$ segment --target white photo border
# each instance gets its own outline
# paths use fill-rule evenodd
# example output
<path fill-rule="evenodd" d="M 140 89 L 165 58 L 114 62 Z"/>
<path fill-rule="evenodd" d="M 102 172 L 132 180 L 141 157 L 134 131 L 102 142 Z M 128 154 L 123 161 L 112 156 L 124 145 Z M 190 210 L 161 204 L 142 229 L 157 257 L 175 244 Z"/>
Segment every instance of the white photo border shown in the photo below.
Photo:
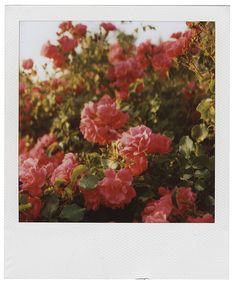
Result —
<path fill-rule="evenodd" d="M 229 6 L 6 6 L 6 50 L 5 73 L 6 82 L 5 95 L 5 244 L 5 278 L 77 278 L 104 279 L 119 278 L 197 279 L 228 279 L 228 257 L 229 189 L 229 42 Z M 61 20 L 100 21 L 116 21 L 121 20 L 144 21 L 215 21 L 216 25 L 216 115 L 215 202 L 215 208 L 216 212 L 215 223 L 207 224 L 171 223 L 167 224 L 127 223 L 22 223 L 18 221 L 18 101 L 19 21 L 63 21 Z"/>

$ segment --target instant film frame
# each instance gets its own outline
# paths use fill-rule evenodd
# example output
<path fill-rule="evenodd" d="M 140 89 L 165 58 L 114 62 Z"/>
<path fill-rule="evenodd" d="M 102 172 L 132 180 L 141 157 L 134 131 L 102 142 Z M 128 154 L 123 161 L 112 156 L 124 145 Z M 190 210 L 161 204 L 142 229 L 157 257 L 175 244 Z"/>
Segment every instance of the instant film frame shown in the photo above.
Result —
<path fill-rule="evenodd" d="M 144 278 L 175 279 L 179 278 L 198 279 L 219 279 L 228 278 L 228 245 L 229 163 L 229 37 L 229 7 L 225 6 L 6 6 L 6 94 L 5 171 L 5 278 Z M 58 21 L 67 19 L 76 20 L 112 21 L 117 20 L 150 21 L 215 21 L 216 27 L 216 135 L 215 192 L 216 210 L 215 223 L 205 224 L 171 224 L 148 224 L 132 223 L 128 224 L 108 223 L 18 223 L 18 87 L 19 21 Z"/>

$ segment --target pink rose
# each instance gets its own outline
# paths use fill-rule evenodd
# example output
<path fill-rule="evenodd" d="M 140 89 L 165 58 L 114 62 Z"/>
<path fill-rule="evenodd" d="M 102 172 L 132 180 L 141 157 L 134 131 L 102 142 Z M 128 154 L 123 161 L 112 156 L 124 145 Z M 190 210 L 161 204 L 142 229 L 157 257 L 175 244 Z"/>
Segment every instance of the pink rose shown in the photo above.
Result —
<path fill-rule="evenodd" d="M 65 59 L 63 55 L 55 45 L 51 45 L 50 41 L 47 42 L 47 43 L 43 45 L 41 52 L 41 55 L 50 59 L 53 59 L 53 67 L 56 68 L 61 68 L 63 67 L 65 63 Z"/>
<path fill-rule="evenodd" d="M 120 135 L 118 130 L 119 130 L 125 125 L 128 120 L 128 114 L 124 113 L 116 108 L 116 103 L 112 98 L 105 94 L 97 103 L 92 102 L 86 103 L 81 113 L 81 118 L 80 129 L 85 139 L 93 143 L 106 144 L 118 139 Z"/>
<path fill-rule="evenodd" d="M 188 188 L 184 187 L 181 187 L 176 189 L 176 198 L 178 209 L 180 213 L 184 213 L 191 209 L 193 209 L 195 205 L 197 195 L 195 194 L 197 193 L 192 192 L 192 190 L 189 186 Z"/>
<path fill-rule="evenodd" d="M 32 59 L 26 59 L 28 60 L 23 60 L 22 67 L 26 70 L 32 69 L 33 65 L 34 64 Z"/>
<path fill-rule="evenodd" d="M 39 196 L 41 193 L 41 189 L 45 183 L 46 181 L 46 177 L 47 173 L 45 168 L 43 166 L 41 167 L 39 166 L 38 161 L 37 159 L 29 158 L 25 160 L 20 164 L 19 177 L 21 183 L 20 188 L 29 192 L 30 195 L 35 196 Z"/>
<path fill-rule="evenodd" d="M 171 198 L 171 194 L 167 194 L 163 196 L 158 200 L 150 200 L 145 207 L 143 212 L 142 213 L 142 218 L 143 222 L 160 223 L 168 222 L 168 220 L 167 219 L 171 212 L 173 208 L 173 206 Z"/>
<path fill-rule="evenodd" d="M 133 176 L 137 176 L 141 174 L 146 170 L 147 170 L 148 166 L 148 161 L 145 155 L 143 154 L 144 155 L 140 155 L 134 158 L 129 159 L 128 157 L 126 160 L 126 167 L 129 168 Z"/>
<path fill-rule="evenodd" d="M 143 125 L 135 127 L 131 127 L 128 131 L 123 133 L 119 141 L 119 150 L 120 154 L 124 157 L 132 158 L 147 152 L 151 141 L 151 137 L 152 133 L 151 129 Z"/>
<path fill-rule="evenodd" d="M 170 138 L 164 135 L 157 133 L 159 134 L 152 134 L 150 140 L 151 138 L 150 143 L 147 152 L 148 153 L 156 153 L 165 154 L 169 153 L 172 149 L 171 147 L 172 141 Z"/>
<path fill-rule="evenodd" d="M 110 44 L 108 56 L 108 61 L 109 59 L 110 64 L 114 65 L 119 63 L 120 62 L 125 60 L 126 59 L 125 56 L 126 58 L 123 48 L 118 44 L 120 43 L 116 43 L 111 45 Z"/>
<path fill-rule="evenodd" d="M 73 170 L 78 164 L 78 163 L 74 154 L 72 153 L 67 153 L 64 157 L 62 163 L 56 168 L 52 174 L 51 178 L 51 182 L 54 186 L 57 180 L 61 180 L 65 182 L 66 183 L 70 182 L 71 176 Z"/>
<path fill-rule="evenodd" d="M 133 178 L 130 172 L 130 170 L 126 169 L 122 169 L 117 172 L 117 174 L 113 169 L 109 169 L 105 171 L 105 176 L 103 180 L 99 182 L 98 187 L 100 193 L 102 198 L 102 202 L 108 207 L 115 208 L 123 208 L 125 205 L 129 204 L 136 195 L 136 193 L 132 185 Z"/>
<path fill-rule="evenodd" d="M 74 26 L 73 30 L 73 34 L 79 37 L 84 37 L 86 34 L 87 30 L 87 26 L 82 24 L 78 24 Z"/>
<path fill-rule="evenodd" d="M 62 50 L 64 51 L 62 52 L 69 52 L 74 50 L 77 46 L 77 44 L 78 44 L 76 39 L 70 38 L 68 36 L 64 36 L 62 37 L 58 40 L 58 41 L 60 45 Z"/>
<path fill-rule="evenodd" d="M 101 203 L 101 196 L 99 190 L 97 188 L 95 189 L 90 190 L 80 189 L 81 193 L 82 192 L 85 202 L 85 207 L 89 210 L 97 210 L 99 207 Z"/>
<path fill-rule="evenodd" d="M 70 31 L 73 27 L 72 21 L 66 21 L 62 22 L 59 26 L 60 31 L 56 33 L 58 34 L 56 35 L 60 35 L 67 31 Z"/>
<path fill-rule="evenodd" d="M 151 42 L 149 41 L 148 41 L 141 43 L 137 48 L 137 52 L 136 56 L 138 60 L 143 68 L 147 68 L 150 64 L 151 66 L 151 59 L 153 52 L 153 46 Z"/>
<path fill-rule="evenodd" d="M 105 29 L 105 31 L 109 32 L 110 31 L 115 31 L 117 29 L 116 26 L 115 26 L 111 23 L 101 23 L 100 26 L 101 27 Z"/>

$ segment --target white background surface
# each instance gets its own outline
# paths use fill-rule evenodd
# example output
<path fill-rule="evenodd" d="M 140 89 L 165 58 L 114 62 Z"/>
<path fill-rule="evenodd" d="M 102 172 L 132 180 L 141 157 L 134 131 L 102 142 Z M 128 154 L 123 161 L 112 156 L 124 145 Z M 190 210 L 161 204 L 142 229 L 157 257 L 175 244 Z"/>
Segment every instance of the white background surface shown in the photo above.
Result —
<path fill-rule="evenodd" d="M 224 4 L 232 2 L 233 1 L 196 1 L 196 4 L 201 4 L 199 3 L 206 4 L 206 3 L 213 4 Z M 157 3 L 162 4 L 173 4 L 177 3 L 186 4 L 189 2 L 187 1 L 160 1 Z M 232 221 L 232 228 L 231 230 L 232 234 L 231 238 L 232 237 L 234 238 L 234 206 L 235 205 L 231 205 L 232 218 L 231 223 Z M 2 90 L 2 94 L 3 92 L 3 87 L 4 83 L 3 76 L 3 64 L 1 67 L 1 78 L 2 82 L 1 84 Z M 72 1 L 66 0 L 66 4 L 72 3 L 79 4 L 79 3 L 83 4 L 85 2 L 83 1 Z M 1 126 L 3 126 L 3 103 L 0 104 L 1 108 Z M 231 204 L 233 204 L 234 200 L 235 200 L 234 196 L 234 192 L 235 191 L 231 190 L 231 196 L 230 194 Z M 235 279 L 234 278 L 234 269 L 235 268 L 231 268 L 231 280 Z M 231 262 L 230 263 L 231 267 L 233 267 L 234 263 L 234 253 L 231 258 Z M 92 4 L 97 3 L 97 1 L 86 1 L 86 4 Z M 154 1 L 144 1 L 145 3 L 143 4 L 151 4 L 149 3 L 155 4 Z M 234 106 L 234 96 L 231 95 L 231 100 L 233 108 Z M 3 153 L 3 139 L 1 139 L 1 153 Z M 234 122 L 234 111 L 231 111 L 232 120 L 230 121 Z M 230 248 L 234 251 L 234 241 L 233 242 L 232 240 Z M 231 172 L 234 172 L 235 167 L 233 163 L 232 161 Z M 2 186 L 1 186 L 3 189 L 3 173 L 0 178 Z M 231 139 L 232 139 L 234 145 L 234 131 L 232 131 Z M 128 0 L 124 1 L 119 0 L 118 3 L 122 3 L 126 4 Z M 50 1 L 50 3 L 54 4 L 58 4 L 58 1 Z M 3 22 L 3 16 L 0 17 L 2 22 L 1 28 L 2 27 L 4 27 Z M 2 47 L 1 54 L 3 60 L 4 58 L 3 49 Z M 3 207 L 3 201 L 2 197 L 0 198 L 1 202 L 1 208 Z M 234 89 L 234 85 L 232 85 L 232 89 L 231 93 L 235 93 Z M 234 151 L 232 147 L 231 150 L 231 155 L 234 156 Z M 48 4 L 48 1 L 44 1 L 40 1 L 41 4 L 45 3 Z M 17 1 L 6 1 L 9 3 L 17 3 Z M 19 4 L 19 2 L 27 4 L 27 1 L 18 1 Z M 234 45 L 234 39 L 232 42 L 233 48 L 232 50 L 235 50 Z M 234 12 L 232 18 L 231 16 L 232 22 L 234 22 L 233 18 L 235 17 Z M 235 77 L 234 74 L 233 67 L 232 70 L 232 77 Z M 101 1 L 104 3 L 110 3 L 110 1 Z M 3 101 L 3 97 L 2 95 L 0 96 L 2 100 L 0 101 Z M 136 0 L 135 3 L 136 4 L 140 3 Z M 4 31 L 2 28 L 2 33 L 3 35 Z M 29 5 L 32 2 L 28 1 Z M 233 52 L 231 55 L 234 58 Z M 1 190 L 1 192 L 1 197 L 3 194 Z M 1 213 L 3 213 L 3 210 L 1 209 Z M 3 166 L 3 163 L 1 163 L 1 166 Z M 231 180 L 232 178 L 232 173 L 231 175 Z M 231 183 L 234 184 L 234 181 Z M 131 3 L 131 1 L 128 2 Z M 233 33 L 234 35 L 234 30 Z"/>

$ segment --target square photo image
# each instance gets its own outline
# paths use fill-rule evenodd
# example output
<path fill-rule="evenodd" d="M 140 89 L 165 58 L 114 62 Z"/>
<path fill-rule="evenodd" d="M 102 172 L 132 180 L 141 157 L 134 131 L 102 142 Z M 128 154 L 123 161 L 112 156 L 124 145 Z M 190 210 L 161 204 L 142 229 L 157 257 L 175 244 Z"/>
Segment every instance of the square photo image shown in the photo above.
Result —
<path fill-rule="evenodd" d="M 215 179 L 215 22 L 184 22 L 90 21 L 84 22 L 67 20 L 63 22 L 51 21 L 20 21 L 19 80 L 19 205 L 19 222 L 66 222 L 151 223 L 214 223 Z"/>

